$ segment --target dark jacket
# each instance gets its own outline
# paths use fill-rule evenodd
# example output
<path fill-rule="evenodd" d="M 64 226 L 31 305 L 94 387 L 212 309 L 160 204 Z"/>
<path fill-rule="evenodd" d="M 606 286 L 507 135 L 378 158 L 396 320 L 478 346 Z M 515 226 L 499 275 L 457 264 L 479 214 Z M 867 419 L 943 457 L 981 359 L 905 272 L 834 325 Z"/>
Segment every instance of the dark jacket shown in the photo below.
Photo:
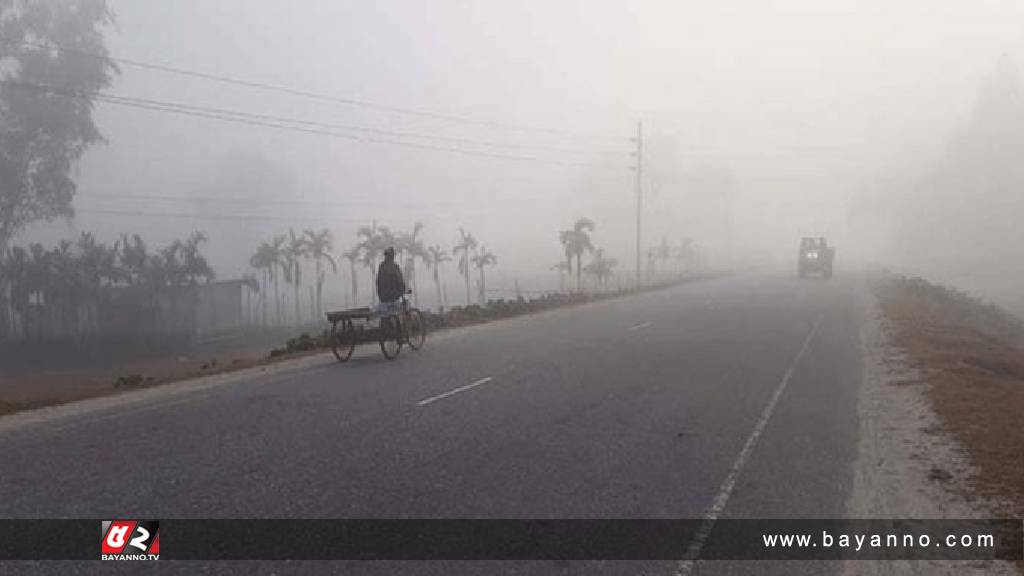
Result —
<path fill-rule="evenodd" d="M 406 291 L 406 286 L 400 268 L 396 262 L 392 261 L 385 261 L 380 264 L 377 275 L 377 291 L 378 297 L 381 302 L 396 302 Z"/>

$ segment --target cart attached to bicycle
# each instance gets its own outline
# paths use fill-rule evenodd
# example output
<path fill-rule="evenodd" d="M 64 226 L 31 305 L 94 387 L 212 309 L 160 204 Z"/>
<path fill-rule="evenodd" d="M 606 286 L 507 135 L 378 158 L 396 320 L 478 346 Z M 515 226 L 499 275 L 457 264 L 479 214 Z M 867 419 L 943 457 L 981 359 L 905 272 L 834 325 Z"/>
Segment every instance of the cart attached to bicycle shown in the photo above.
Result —
<path fill-rule="evenodd" d="M 333 353 L 339 361 L 346 362 L 350 359 L 357 344 L 373 342 L 378 342 L 383 355 L 390 360 L 396 358 L 405 344 L 414 350 L 419 350 L 426 341 L 426 324 L 423 314 L 411 305 L 404 296 L 398 304 L 395 311 L 384 311 L 368 307 L 329 312 L 325 315 L 331 324 L 331 345 Z"/>

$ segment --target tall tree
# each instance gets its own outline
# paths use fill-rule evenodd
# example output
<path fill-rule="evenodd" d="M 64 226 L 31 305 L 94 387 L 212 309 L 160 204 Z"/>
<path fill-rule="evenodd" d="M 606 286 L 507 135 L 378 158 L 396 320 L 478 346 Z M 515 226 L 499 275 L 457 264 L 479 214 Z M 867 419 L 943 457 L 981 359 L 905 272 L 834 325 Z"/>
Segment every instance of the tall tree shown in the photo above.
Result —
<path fill-rule="evenodd" d="M 451 260 L 450 256 L 438 245 L 434 245 L 427 248 L 427 267 L 431 269 L 437 294 L 438 304 L 438 310 L 443 312 L 444 308 L 440 276 L 440 265 L 444 262 Z"/>
<path fill-rule="evenodd" d="M 484 246 L 481 246 L 478 252 L 472 257 L 472 261 L 479 271 L 479 301 L 481 305 L 485 305 L 487 301 L 486 295 L 485 268 L 496 264 L 496 256 Z"/>
<path fill-rule="evenodd" d="M 596 227 L 593 221 L 587 218 L 580 218 L 574 224 L 572 229 L 562 231 L 560 234 L 560 239 L 571 265 L 571 259 L 575 256 L 576 264 L 577 292 L 582 291 L 582 255 L 586 252 L 592 252 L 594 248 L 590 236 Z"/>
<path fill-rule="evenodd" d="M 259 280 L 255 275 L 246 273 L 242 275 L 242 284 L 246 287 L 245 322 L 250 325 L 256 324 L 256 315 L 253 309 L 252 296 L 254 293 L 261 294 L 261 289 Z"/>
<path fill-rule="evenodd" d="M 356 263 L 360 261 L 361 254 L 358 246 L 342 253 L 342 256 L 349 261 L 350 266 L 351 286 L 351 306 L 354 307 L 357 305 L 358 295 L 358 278 L 356 272 Z"/>
<path fill-rule="evenodd" d="M 4 0 L 0 4 L 0 60 L 6 64 L 0 68 L 0 170 L 0 253 L 6 248 L 15 234 L 32 221 L 73 215 L 71 203 L 75 190 L 73 174 L 77 162 L 89 147 L 103 140 L 92 118 L 93 102 L 91 94 L 108 86 L 117 70 L 111 59 L 80 56 L 66 47 L 106 56 L 102 29 L 113 21 L 105 0 Z M 45 87 L 56 87 L 60 91 L 47 91 Z"/>
<path fill-rule="evenodd" d="M 389 228 L 385 226 L 377 226 L 375 222 L 370 226 L 363 226 L 357 230 L 357 235 L 360 239 L 359 247 L 362 253 L 362 263 L 370 269 L 372 289 L 372 302 L 376 304 L 376 276 L 378 259 L 385 249 L 395 245 L 395 237 Z"/>
<path fill-rule="evenodd" d="M 269 242 L 262 242 L 250 259 L 250 266 L 258 270 L 263 271 L 264 281 L 264 288 L 261 292 L 260 298 L 262 311 L 262 323 L 265 327 L 268 323 L 267 312 L 267 305 L 268 303 L 267 294 L 277 263 L 277 257 L 274 253 L 274 248 Z"/>
<path fill-rule="evenodd" d="M 275 305 L 277 325 L 284 325 L 279 288 L 279 281 L 282 273 L 286 270 L 287 264 L 285 253 L 285 245 L 287 241 L 287 237 L 283 235 L 275 235 L 268 245 L 268 257 L 272 263 L 271 268 L 271 278 L 274 288 Z"/>
<path fill-rule="evenodd" d="M 413 291 L 413 298 L 415 302 L 417 291 L 415 269 L 416 260 L 421 258 L 425 263 L 428 255 L 424 245 L 418 237 L 424 226 L 421 222 L 416 222 L 411 232 L 403 232 L 397 235 L 395 239 L 395 247 L 402 259 L 403 264 L 402 268 L 406 283 Z"/>
<path fill-rule="evenodd" d="M 337 264 L 332 255 L 333 243 L 332 234 L 325 228 L 318 231 L 308 229 L 304 232 L 308 256 L 313 259 L 315 266 L 315 311 L 318 318 L 323 315 L 322 296 L 322 289 L 326 272 L 323 268 L 323 261 L 330 265 L 333 272 L 337 274 Z"/>
<path fill-rule="evenodd" d="M 477 246 L 477 241 L 473 235 L 466 232 L 461 226 L 459 229 L 460 238 L 452 250 L 453 255 L 458 255 L 458 272 L 463 275 L 465 281 L 467 306 L 471 305 L 471 296 L 469 275 L 472 255 Z"/>
<path fill-rule="evenodd" d="M 289 236 L 283 250 L 283 255 L 285 263 L 284 273 L 286 283 L 291 283 L 293 287 L 293 294 L 295 310 L 295 324 L 301 324 L 301 302 L 300 297 L 302 277 L 302 260 L 306 257 L 308 248 L 305 239 L 301 236 L 296 235 L 293 229 L 289 229 Z"/>
<path fill-rule="evenodd" d="M 111 59 L 82 57 L 61 48 L 67 46 L 105 56 L 103 29 L 113 21 L 105 0 L 80 0 L 73 3 L 60 0 L 1 0 L 0 5 L 0 137 L 0 264 L 6 258 L 11 241 L 28 223 L 73 215 L 71 202 L 75 191 L 73 176 L 77 162 L 89 147 L 103 140 L 92 118 L 93 100 L 91 94 L 108 86 L 117 70 Z M 0 337 L 9 325 L 6 302 L 9 289 L 4 276 L 0 276 Z M 44 89 L 43 85 L 58 87 L 64 95 Z"/>

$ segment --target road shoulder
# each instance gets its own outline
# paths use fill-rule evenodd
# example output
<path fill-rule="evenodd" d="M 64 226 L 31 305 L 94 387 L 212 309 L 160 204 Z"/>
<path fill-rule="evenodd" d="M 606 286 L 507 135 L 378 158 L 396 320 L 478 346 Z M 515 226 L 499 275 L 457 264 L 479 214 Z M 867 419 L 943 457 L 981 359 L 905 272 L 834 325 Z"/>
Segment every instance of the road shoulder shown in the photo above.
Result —
<path fill-rule="evenodd" d="M 914 519 L 999 517 L 1004 504 L 989 498 L 975 497 L 968 501 L 967 495 L 972 493 L 970 484 L 977 471 L 954 436 L 943 427 L 928 395 L 929 382 L 907 353 L 896 344 L 892 320 L 884 312 L 872 290 L 862 290 L 861 313 L 862 380 L 857 409 L 860 422 L 860 436 L 855 464 L 853 489 L 846 508 L 849 518 L 910 518 Z M 905 561 L 901 562 L 849 562 L 844 565 L 844 574 L 962 574 L 973 570 L 990 574 L 1016 574 L 1013 565 L 1008 563 L 985 563 Z"/>

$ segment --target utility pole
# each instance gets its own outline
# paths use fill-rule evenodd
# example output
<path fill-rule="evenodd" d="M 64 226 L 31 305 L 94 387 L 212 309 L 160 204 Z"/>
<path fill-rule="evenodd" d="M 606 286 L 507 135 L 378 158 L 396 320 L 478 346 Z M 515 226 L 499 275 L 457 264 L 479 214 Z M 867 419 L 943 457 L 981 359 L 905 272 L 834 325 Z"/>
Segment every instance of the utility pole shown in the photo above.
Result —
<path fill-rule="evenodd" d="M 636 276 L 635 280 L 637 289 L 641 286 L 642 268 L 642 221 L 643 199 L 643 130 L 642 121 L 637 122 L 636 151 L 635 153 L 637 161 L 635 168 L 636 174 Z"/>

